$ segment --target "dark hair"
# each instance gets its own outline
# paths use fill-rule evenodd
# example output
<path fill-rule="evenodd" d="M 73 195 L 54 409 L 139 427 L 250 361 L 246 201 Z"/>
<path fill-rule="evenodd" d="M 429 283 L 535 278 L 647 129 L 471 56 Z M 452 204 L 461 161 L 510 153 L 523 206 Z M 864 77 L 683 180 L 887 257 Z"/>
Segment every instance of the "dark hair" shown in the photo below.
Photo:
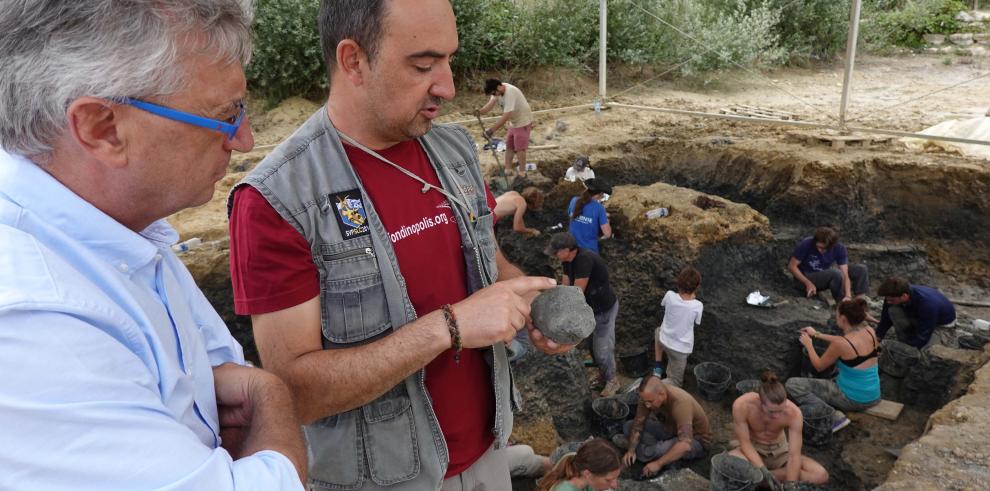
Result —
<path fill-rule="evenodd" d="M 533 186 L 525 187 L 520 194 L 524 199 L 528 207 L 534 210 L 538 210 L 541 209 L 544 201 L 544 195 L 539 189 Z"/>
<path fill-rule="evenodd" d="M 348 1 L 342 0 L 321 0 L 318 20 L 321 46 L 328 73 L 332 75 L 336 62 L 336 50 L 340 42 L 346 39 L 352 39 L 364 50 L 370 64 L 378 54 L 387 13 L 385 0 Z"/>
<path fill-rule="evenodd" d="M 503 83 L 499 80 L 494 78 L 490 78 L 485 81 L 484 88 L 484 93 L 489 96 L 494 94 L 498 87 Z"/>
<path fill-rule="evenodd" d="M 676 280 L 678 291 L 681 293 L 694 293 L 698 288 L 701 281 L 701 273 L 693 267 L 689 266 L 682 269 Z"/>
<path fill-rule="evenodd" d="M 584 470 L 590 471 L 592 475 L 600 476 L 605 475 L 620 468 L 621 462 L 619 455 L 609 442 L 601 438 L 595 438 L 583 444 L 574 455 L 566 455 L 557 463 L 551 471 L 544 476 L 537 487 L 537 491 L 550 491 L 560 482 L 580 476 Z"/>
<path fill-rule="evenodd" d="M 837 231 L 829 227 L 820 227 L 815 230 L 813 237 L 816 243 L 820 242 L 825 244 L 825 249 L 831 249 L 839 240 L 839 235 Z"/>
<path fill-rule="evenodd" d="M 783 384 L 780 383 L 775 373 L 770 370 L 762 372 L 760 379 L 761 383 L 757 391 L 761 400 L 767 402 L 774 404 L 780 404 L 787 400 L 787 394 Z"/>
<path fill-rule="evenodd" d="M 846 317 L 852 325 L 856 325 L 860 324 L 866 319 L 868 306 L 866 300 L 862 298 L 854 298 L 856 299 L 843 300 L 838 307 L 838 313 Z"/>
<path fill-rule="evenodd" d="M 572 212 L 571 219 L 575 219 L 580 216 L 583 211 L 583 209 L 591 200 L 593 195 L 591 190 L 585 189 L 581 195 L 578 199 L 575 204 L 574 211 Z"/>
<path fill-rule="evenodd" d="M 884 297 L 898 297 L 904 294 L 910 294 L 910 285 L 907 279 L 902 277 L 890 277 L 883 282 L 878 289 L 878 295 Z"/>

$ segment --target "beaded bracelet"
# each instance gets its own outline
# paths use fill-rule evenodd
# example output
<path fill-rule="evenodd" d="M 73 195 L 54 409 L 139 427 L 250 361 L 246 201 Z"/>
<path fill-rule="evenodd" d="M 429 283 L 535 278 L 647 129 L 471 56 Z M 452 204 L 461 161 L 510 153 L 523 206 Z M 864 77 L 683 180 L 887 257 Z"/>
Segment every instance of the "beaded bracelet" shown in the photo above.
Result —
<path fill-rule="evenodd" d="M 462 340 L 455 315 L 450 304 L 444 304 L 442 307 L 442 311 L 451 337 L 452 347 L 455 350 L 454 357 L 455 364 L 459 364 L 462 347 Z"/>

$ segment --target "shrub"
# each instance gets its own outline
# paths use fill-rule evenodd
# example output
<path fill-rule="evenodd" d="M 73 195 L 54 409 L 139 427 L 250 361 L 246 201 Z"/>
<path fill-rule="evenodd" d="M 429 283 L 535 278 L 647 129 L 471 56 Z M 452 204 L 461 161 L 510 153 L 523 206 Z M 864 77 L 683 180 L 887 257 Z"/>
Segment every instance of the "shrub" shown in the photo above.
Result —
<path fill-rule="evenodd" d="M 326 88 L 328 84 L 320 47 L 317 23 L 319 0 L 258 0 L 256 4 L 256 19 L 254 25 L 254 44 L 252 60 L 245 73 L 253 94 L 260 96 L 270 103 L 295 95 L 309 95 Z"/>
<path fill-rule="evenodd" d="M 966 7 L 957 0 L 907 0 L 900 9 L 885 11 L 871 11 L 866 13 L 861 28 L 866 48 L 874 51 L 881 50 L 889 46 L 897 46 L 916 49 L 924 46 L 923 35 L 928 34 L 948 34 L 958 31 L 962 25 L 954 17 Z"/>

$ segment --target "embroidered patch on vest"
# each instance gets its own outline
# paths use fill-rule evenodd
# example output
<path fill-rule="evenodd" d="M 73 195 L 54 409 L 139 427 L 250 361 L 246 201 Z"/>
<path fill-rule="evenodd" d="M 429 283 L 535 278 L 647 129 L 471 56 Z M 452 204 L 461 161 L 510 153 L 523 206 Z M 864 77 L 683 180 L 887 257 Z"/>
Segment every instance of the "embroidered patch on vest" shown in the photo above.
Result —
<path fill-rule="evenodd" d="M 348 240 L 364 236 L 369 234 L 369 227 L 367 223 L 367 214 L 365 210 L 359 190 L 355 189 L 334 194 L 328 196 L 336 211 L 336 216 L 341 232 L 343 239 Z"/>

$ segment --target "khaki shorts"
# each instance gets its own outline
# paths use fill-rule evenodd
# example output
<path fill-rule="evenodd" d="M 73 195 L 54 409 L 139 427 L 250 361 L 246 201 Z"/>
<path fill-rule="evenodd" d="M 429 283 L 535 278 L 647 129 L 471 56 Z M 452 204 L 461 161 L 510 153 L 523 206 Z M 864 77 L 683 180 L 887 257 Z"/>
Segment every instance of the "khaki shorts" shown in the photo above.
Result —
<path fill-rule="evenodd" d="M 757 442 L 753 442 L 754 448 L 763 460 L 766 467 L 770 470 L 779 469 L 785 467 L 788 461 L 789 446 L 785 436 L 782 432 L 780 438 L 776 442 L 768 444 Z M 733 440 L 733 448 L 739 448 L 738 441 Z"/>

